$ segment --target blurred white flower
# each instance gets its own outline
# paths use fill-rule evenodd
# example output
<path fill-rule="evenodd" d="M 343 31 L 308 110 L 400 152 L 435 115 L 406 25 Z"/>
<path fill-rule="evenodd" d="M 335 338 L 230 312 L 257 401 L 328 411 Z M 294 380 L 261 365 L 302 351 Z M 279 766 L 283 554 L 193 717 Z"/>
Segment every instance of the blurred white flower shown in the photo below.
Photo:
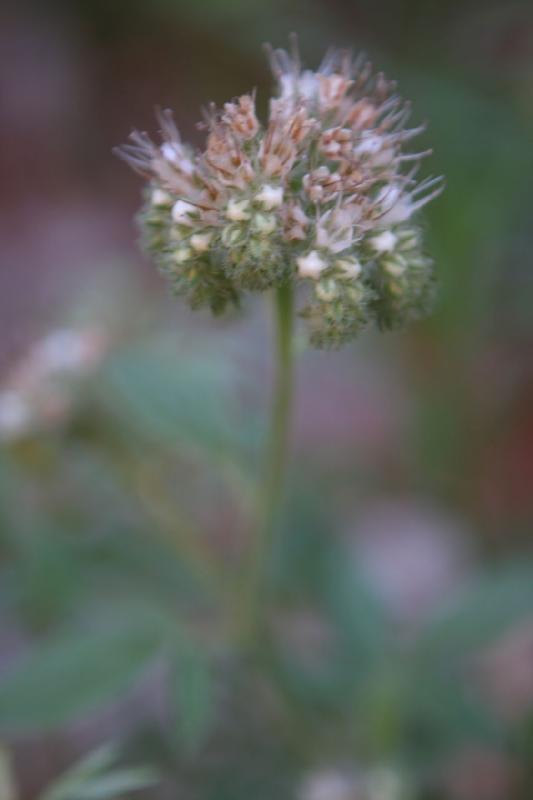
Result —
<path fill-rule="evenodd" d="M 0 440 L 9 440 L 17 438 L 26 431 L 31 422 L 31 410 L 25 398 L 19 393 L 13 390 L 7 390 L 0 393 Z"/>
<path fill-rule="evenodd" d="M 28 352 L 13 368 L 6 378 L 0 391 L 0 440 L 12 441 L 30 434 L 39 429 L 56 423 L 68 415 L 74 383 L 95 368 L 103 356 L 107 346 L 106 338 L 96 329 L 77 330 L 63 327 L 51 332 L 35 343 Z"/>
<path fill-rule="evenodd" d="M 316 772 L 311 774 L 305 779 L 301 788 L 299 796 L 300 800 L 365 800 L 364 795 L 358 790 L 356 780 L 350 775 L 346 774 L 339 770 L 331 769 Z"/>
<path fill-rule="evenodd" d="M 469 555 L 465 542 L 465 532 L 458 521 L 435 508 L 407 499 L 403 501 L 377 503 L 361 513 L 357 523 L 353 544 L 355 561 L 374 588 L 384 599 L 391 613 L 400 621 L 408 626 L 418 626 L 445 597 L 462 586 L 469 572 Z"/>
<path fill-rule="evenodd" d="M 364 770 L 360 768 L 350 770 L 338 768 L 323 769 L 312 773 L 305 778 L 300 789 L 299 800 L 406 800 L 407 787 L 405 778 L 397 769 L 386 765 L 382 765 Z"/>

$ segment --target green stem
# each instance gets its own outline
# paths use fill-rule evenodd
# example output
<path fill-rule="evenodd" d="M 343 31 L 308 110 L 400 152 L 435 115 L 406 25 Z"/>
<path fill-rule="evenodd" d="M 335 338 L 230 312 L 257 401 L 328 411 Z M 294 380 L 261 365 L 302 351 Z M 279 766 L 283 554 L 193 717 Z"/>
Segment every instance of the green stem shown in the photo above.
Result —
<path fill-rule="evenodd" d="M 275 297 L 276 347 L 276 370 L 270 434 L 266 466 L 265 481 L 263 489 L 260 524 L 261 557 L 267 556 L 269 551 L 282 499 L 288 444 L 289 419 L 292 395 L 292 366 L 293 291 L 291 283 L 287 283 L 277 289 Z"/>
<path fill-rule="evenodd" d="M 265 610 L 265 570 L 268 565 L 273 541 L 282 501 L 288 445 L 289 420 L 292 396 L 293 372 L 292 344 L 293 324 L 293 286 L 288 282 L 276 289 L 274 297 L 276 348 L 275 379 L 272 407 L 272 413 L 267 452 L 264 478 L 258 501 L 257 532 L 252 548 L 248 575 L 249 587 L 246 614 L 250 636 L 262 629 Z"/>

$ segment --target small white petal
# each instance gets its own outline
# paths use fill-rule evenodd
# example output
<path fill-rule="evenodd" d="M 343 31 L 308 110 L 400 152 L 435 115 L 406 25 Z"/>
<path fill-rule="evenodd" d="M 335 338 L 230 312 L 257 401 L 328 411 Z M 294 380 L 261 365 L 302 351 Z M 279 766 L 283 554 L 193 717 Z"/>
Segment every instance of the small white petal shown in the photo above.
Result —
<path fill-rule="evenodd" d="M 208 233 L 203 234 L 195 234 L 191 236 L 190 243 L 194 251 L 201 253 L 208 250 L 212 235 Z"/>
<path fill-rule="evenodd" d="M 377 194 L 376 199 L 376 203 L 383 205 L 384 209 L 388 210 L 396 204 L 402 195 L 402 188 L 392 183 L 383 186 Z"/>
<path fill-rule="evenodd" d="M 318 224 L 316 231 L 316 243 L 318 247 L 325 248 L 329 248 L 330 242 L 330 237 L 327 228 L 323 225 Z"/>
<path fill-rule="evenodd" d="M 322 271 L 327 268 L 328 264 L 319 255 L 316 251 L 310 251 L 306 256 L 302 256 L 296 259 L 299 274 L 301 277 L 318 278 Z"/>
<path fill-rule="evenodd" d="M 265 184 L 255 198 L 266 210 L 271 210 L 281 205 L 283 201 L 283 188 Z"/>
<path fill-rule="evenodd" d="M 401 187 L 392 184 L 382 188 L 376 198 L 376 202 L 382 206 L 383 212 L 379 220 L 380 225 L 386 227 L 406 221 L 411 215 L 414 209 L 414 205 L 409 194 L 404 191 Z"/>
<path fill-rule="evenodd" d="M 197 211 L 196 207 L 184 200 L 177 200 L 172 209 L 172 217 L 175 222 L 180 223 L 190 224 L 191 221 L 190 216 Z"/>
<path fill-rule="evenodd" d="M 176 150 L 175 146 L 168 142 L 161 145 L 161 152 L 164 158 L 172 163 L 176 163 L 178 159 L 178 154 Z"/>
<path fill-rule="evenodd" d="M 157 206 L 163 206 L 168 205 L 172 202 L 172 198 L 168 193 L 163 190 L 159 189 L 154 189 L 151 197 L 152 205 Z"/>
<path fill-rule="evenodd" d="M 304 99 L 309 100 L 313 99 L 317 95 L 319 84 L 317 74 L 309 70 L 305 70 L 298 81 L 298 94 L 302 96 Z"/>
<path fill-rule="evenodd" d="M 371 160 L 372 165 L 376 167 L 386 166 L 392 162 L 395 156 L 395 152 L 393 148 L 389 147 L 384 147 L 382 150 L 374 155 Z"/>
<path fill-rule="evenodd" d="M 415 210 L 415 205 L 410 201 L 408 197 L 403 197 L 396 202 L 392 207 L 381 216 L 380 223 L 387 226 L 394 225 L 407 221 Z"/>
<path fill-rule="evenodd" d="M 397 236 L 392 231 L 386 230 L 380 234 L 371 238 L 369 243 L 374 250 L 378 253 L 391 252 L 395 248 L 397 241 Z"/>
<path fill-rule="evenodd" d="M 364 133 L 360 141 L 355 148 L 355 152 L 358 154 L 367 155 L 374 155 L 380 152 L 384 145 L 384 138 L 378 134 L 372 134 Z"/>
<path fill-rule="evenodd" d="M 195 168 L 193 162 L 188 158 L 182 156 L 178 164 L 180 170 L 184 173 L 189 176 L 193 174 Z"/>
<path fill-rule="evenodd" d="M 194 165 L 190 158 L 185 156 L 182 146 L 178 143 L 165 142 L 165 143 L 161 145 L 161 153 L 164 158 L 175 166 L 179 170 L 187 175 L 191 175 L 194 171 Z"/>
<path fill-rule="evenodd" d="M 280 77 L 281 98 L 285 100 L 292 100 L 297 97 L 301 97 L 305 100 L 311 100 L 317 96 L 319 87 L 317 74 L 309 70 L 305 70 L 299 77 L 295 77 L 293 74 L 285 73 Z"/>
<path fill-rule="evenodd" d="M 230 220 L 235 222 L 248 220 L 250 217 L 250 213 L 245 210 L 249 207 L 249 202 L 246 200 L 239 201 L 233 200 L 229 201 L 226 211 L 226 217 Z"/>
<path fill-rule="evenodd" d="M 174 254 L 174 260 L 179 264 L 183 263 L 190 260 L 192 258 L 193 254 L 191 249 L 186 247 L 182 247 L 177 249 Z"/>
<path fill-rule="evenodd" d="M 331 252 L 336 254 L 348 249 L 352 247 L 353 243 L 353 237 L 351 233 L 347 233 L 344 238 L 338 238 L 330 244 L 329 248 Z"/>

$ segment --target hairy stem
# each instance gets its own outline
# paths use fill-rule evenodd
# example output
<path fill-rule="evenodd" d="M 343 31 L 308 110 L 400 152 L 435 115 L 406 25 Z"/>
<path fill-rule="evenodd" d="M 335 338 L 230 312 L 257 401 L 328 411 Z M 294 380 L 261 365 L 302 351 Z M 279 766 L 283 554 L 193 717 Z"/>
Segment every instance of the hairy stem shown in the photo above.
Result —
<path fill-rule="evenodd" d="M 253 635 L 263 627 L 265 607 L 265 571 L 268 564 L 282 500 L 287 457 L 289 424 L 292 394 L 293 372 L 292 344 L 293 322 L 293 286 L 288 281 L 276 290 L 274 296 L 274 309 L 276 345 L 275 364 L 275 381 L 273 394 L 271 423 L 268 442 L 264 477 L 258 500 L 257 530 L 252 547 L 248 576 L 249 588 L 245 612 Z"/>

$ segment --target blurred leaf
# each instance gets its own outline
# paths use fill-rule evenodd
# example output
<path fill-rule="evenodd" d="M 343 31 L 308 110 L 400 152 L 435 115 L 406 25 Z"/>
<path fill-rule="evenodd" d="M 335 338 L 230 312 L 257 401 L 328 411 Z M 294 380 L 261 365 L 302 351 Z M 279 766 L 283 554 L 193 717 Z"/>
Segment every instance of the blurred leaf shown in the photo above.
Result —
<path fill-rule="evenodd" d="M 58 800 L 77 787 L 108 769 L 114 762 L 118 755 L 118 748 L 113 744 L 106 744 L 91 753 L 76 764 L 59 778 L 45 793 L 41 800 Z"/>
<path fill-rule="evenodd" d="M 489 570 L 454 598 L 428 625 L 414 645 L 409 663 L 405 708 L 415 752 L 420 757 L 438 754 L 444 748 L 455 747 L 465 741 L 484 741 L 499 745 L 506 734 L 506 728 L 501 719 L 496 719 L 477 690 L 476 683 L 470 670 L 470 658 L 475 652 L 491 643 L 526 616 L 533 615 L 533 564 L 515 562 Z"/>
<path fill-rule="evenodd" d="M 96 543 L 87 557 L 85 568 L 85 583 L 96 592 L 101 591 L 103 586 L 109 592 L 118 591 L 123 595 L 142 596 L 147 599 L 164 605 L 175 613 L 175 607 L 178 602 L 181 609 L 192 606 L 197 610 L 209 601 L 204 582 L 201 583 L 193 577 L 184 560 L 180 558 L 180 552 L 172 542 L 164 541 L 148 532 L 125 531 Z"/>
<path fill-rule="evenodd" d="M 481 742 L 500 745 L 506 734 L 505 726 L 500 719 L 496 719 L 487 707 L 475 693 L 469 683 L 459 671 L 451 670 L 442 672 L 436 669 L 427 669 L 422 672 L 414 669 L 411 674 L 411 683 L 405 699 L 406 722 L 404 724 L 406 745 L 412 744 L 413 756 L 423 764 L 425 759 L 436 756 L 447 750 L 459 748 L 465 742 Z"/>
<path fill-rule="evenodd" d="M 510 242 L 515 233 L 514 227 L 529 193 L 529 176 L 533 167 L 533 156 L 530 144 L 530 134 L 513 105 L 506 96 L 467 84 L 464 77 L 418 69 L 405 75 L 405 83 L 410 94 L 417 96 L 417 106 L 432 122 L 427 138 L 435 148 L 432 168 L 446 175 L 447 190 L 428 212 L 431 223 L 431 251 L 436 258 L 441 284 L 438 312 L 429 324 L 440 328 L 441 336 L 454 339 L 461 352 L 468 345 L 466 338 L 492 319 L 491 309 L 501 301 L 493 283 L 498 270 L 507 270 L 507 263 L 501 263 L 501 244 L 506 240 Z"/>
<path fill-rule="evenodd" d="M 238 413 L 237 392 L 238 381 L 231 362 L 220 354 L 217 361 L 200 353 L 188 354 L 180 351 L 173 342 L 158 341 L 127 350 L 110 359 L 99 386 L 99 392 L 105 407 L 109 410 L 117 422 L 137 438 L 148 437 L 160 445 L 171 448 L 188 447 L 204 449 L 212 456 L 233 456 L 254 441 L 256 434 L 249 417 Z"/>
<path fill-rule="evenodd" d="M 44 528 L 42 524 L 32 531 L 32 536 L 27 538 L 24 550 L 20 552 L 16 570 L 14 572 L 17 584 L 14 590 L 15 599 L 24 617 L 34 626 L 40 627 L 51 623 L 72 606 L 76 595 L 84 589 L 82 580 L 83 562 L 75 554 L 72 544 L 63 531 Z"/>
<path fill-rule="evenodd" d="M 125 793 L 146 788 L 154 784 L 158 779 L 157 775 L 153 770 L 143 767 L 110 769 L 117 757 L 117 749 L 113 746 L 105 746 L 94 752 L 77 764 L 61 777 L 45 792 L 40 800 L 110 800 Z"/>
<path fill-rule="evenodd" d="M 176 733 L 188 752 L 193 753 L 201 747 L 210 731 L 214 718 L 214 702 L 211 669 L 205 655 L 188 643 L 181 640 L 171 654 L 169 676 L 170 707 L 174 709 L 177 729 Z"/>
<path fill-rule="evenodd" d="M 281 530 L 274 543 L 273 551 L 269 554 L 271 562 L 269 576 L 278 597 L 286 601 L 299 601 L 310 596 L 322 582 L 323 578 L 325 560 L 331 545 L 331 538 L 328 534 L 332 524 L 330 510 L 327 506 L 327 498 L 298 484 L 292 485 L 287 493 L 290 500 L 280 523 Z"/>
<path fill-rule="evenodd" d="M 294 635 L 299 644 L 280 645 L 273 668 L 279 683 L 300 708 L 297 713 L 306 713 L 315 709 L 347 709 L 358 686 L 364 693 L 365 681 L 383 657 L 385 646 L 390 637 L 388 622 L 379 602 L 360 575 L 353 555 L 332 531 L 335 526 L 328 509 L 326 495 L 296 485 L 290 489 L 291 502 L 286 514 L 282 533 L 278 538 L 272 562 L 271 577 L 278 599 L 289 609 L 297 611 L 293 625 L 304 631 L 309 622 L 316 630 L 308 644 L 302 643 L 297 629 Z"/>
<path fill-rule="evenodd" d="M 158 631 L 132 627 L 128 629 L 92 631 L 85 634 L 65 635 L 38 645 L 0 681 L 0 726 L 19 731 L 53 727 L 102 704 L 105 700 L 112 699 L 132 683 L 146 664 L 157 654 L 161 643 Z"/>
<path fill-rule="evenodd" d="M 326 583 L 324 591 L 324 602 L 342 636 L 348 650 L 356 661 L 367 666 L 371 665 L 375 658 L 383 654 L 386 646 L 390 641 L 391 631 L 384 609 L 371 588 L 359 573 L 353 552 L 340 543 L 330 554 L 326 567 Z"/>
<path fill-rule="evenodd" d="M 513 562 L 487 570 L 473 585 L 466 588 L 454 598 L 445 609 L 441 609 L 438 615 L 429 625 L 418 641 L 417 648 L 419 656 L 445 664 L 447 657 L 463 656 L 476 649 L 485 646 L 526 616 L 533 615 L 533 563 L 527 561 Z"/>

